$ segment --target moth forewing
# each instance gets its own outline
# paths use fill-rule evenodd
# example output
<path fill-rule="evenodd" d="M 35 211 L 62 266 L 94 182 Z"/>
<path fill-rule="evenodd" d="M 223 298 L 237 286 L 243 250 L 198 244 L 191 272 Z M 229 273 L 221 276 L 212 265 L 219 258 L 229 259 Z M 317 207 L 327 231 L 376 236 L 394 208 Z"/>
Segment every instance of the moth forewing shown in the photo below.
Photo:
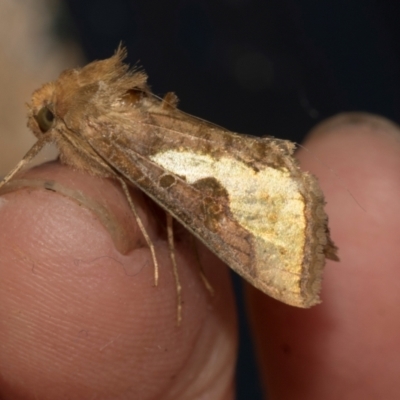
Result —
<path fill-rule="evenodd" d="M 130 71 L 122 61 L 126 52 L 120 48 L 111 59 L 94 62 L 81 69 L 64 71 L 57 80 L 34 93 L 31 105 L 29 125 L 40 141 L 44 136 L 58 144 L 61 162 L 96 175 L 115 178 L 137 186 L 192 232 L 226 263 L 256 287 L 275 298 L 291 305 L 307 307 L 317 303 L 321 276 L 326 257 L 336 260 L 336 248 L 330 238 L 324 206 L 323 196 L 314 177 L 300 170 L 293 156 L 294 145 L 290 142 L 271 138 L 258 138 L 235 134 L 183 113 L 176 108 L 176 97 L 170 94 L 161 100 L 152 95 L 146 84 L 144 72 Z"/>
<path fill-rule="evenodd" d="M 283 141 L 271 139 L 246 138 L 235 147 L 236 135 L 215 129 L 207 134 L 209 144 L 213 144 L 213 135 L 219 142 L 218 155 L 215 149 L 204 152 L 198 132 L 190 138 L 191 146 L 185 148 L 184 143 L 191 129 L 186 126 L 182 134 L 175 128 L 163 126 L 165 136 L 174 134 L 176 143 L 170 139 L 170 149 L 164 149 L 158 152 L 150 146 L 143 146 L 143 141 L 155 142 L 157 134 L 153 121 L 151 125 L 144 124 L 140 130 L 142 135 L 136 147 L 137 134 L 133 135 L 126 152 L 126 138 L 117 133 L 113 141 L 113 147 L 103 145 L 104 137 L 91 136 L 90 142 L 113 167 L 157 202 L 199 238 L 224 261 L 253 285 L 273 297 L 292 305 L 306 307 L 317 303 L 322 269 L 325 262 L 325 254 L 332 246 L 327 229 L 327 221 L 323 208 L 324 201 L 315 179 L 310 175 L 301 173 Z M 248 149 L 255 145 L 265 147 L 265 151 L 275 151 L 273 168 L 266 159 L 262 167 L 260 159 L 253 164 L 241 161 L 249 158 Z M 221 137 L 225 137 L 230 146 L 221 146 Z M 276 157 L 277 152 L 283 159 L 279 168 Z M 130 164 L 135 165 L 134 169 L 125 169 Z"/>

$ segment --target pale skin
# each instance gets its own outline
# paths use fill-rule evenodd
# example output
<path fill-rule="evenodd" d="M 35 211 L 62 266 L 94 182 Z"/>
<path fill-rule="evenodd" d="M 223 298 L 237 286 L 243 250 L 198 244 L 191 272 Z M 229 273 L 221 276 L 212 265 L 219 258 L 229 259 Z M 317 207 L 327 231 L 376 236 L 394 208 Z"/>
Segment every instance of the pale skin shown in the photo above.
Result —
<path fill-rule="evenodd" d="M 153 210 L 140 192 L 132 191 L 132 196 L 160 257 L 159 287 L 154 288 L 151 255 L 139 231 L 122 191 L 112 182 L 83 174 L 53 163 L 27 173 L 26 179 L 53 180 L 98 202 L 107 210 L 108 229 L 101 223 L 98 215 L 70 198 L 47 190 L 17 190 L 0 197 L 0 324 L 0 398 L 5 399 L 233 399 L 234 362 L 237 344 L 235 308 L 226 267 L 200 244 L 198 248 L 205 273 L 216 293 L 212 298 L 202 282 L 192 248 L 181 228 L 177 228 L 176 254 L 182 287 L 183 319 L 180 328 L 176 323 L 176 292 L 163 225 L 156 221 L 162 214 Z M 400 242 L 400 130 L 385 119 L 363 115 L 348 115 L 334 118 L 317 128 L 298 153 L 302 168 L 316 175 L 325 194 L 332 236 L 339 249 L 340 263 L 328 262 L 324 274 L 322 304 L 307 311 L 281 304 L 249 286 L 248 302 L 261 368 L 261 379 L 268 388 L 270 399 L 396 399 L 400 397 L 399 377 L 400 291 Z"/>

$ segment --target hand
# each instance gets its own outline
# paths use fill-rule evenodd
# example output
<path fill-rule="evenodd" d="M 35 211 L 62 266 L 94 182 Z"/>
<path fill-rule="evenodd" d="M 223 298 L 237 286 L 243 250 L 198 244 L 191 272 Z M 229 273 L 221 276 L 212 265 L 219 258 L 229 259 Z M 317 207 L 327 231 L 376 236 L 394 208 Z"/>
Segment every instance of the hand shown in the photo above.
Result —
<path fill-rule="evenodd" d="M 183 321 L 179 328 L 176 322 L 176 292 L 163 222 L 141 193 L 133 190 L 132 195 L 155 246 L 160 263 L 159 286 L 154 288 L 152 259 L 124 196 L 116 183 L 82 174 L 54 163 L 27 172 L 24 178 L 55 182 L 68 190 L 65 196 L 45 190 L 20 189 L 0 197 L 0 397 L 7 399 L 157 399 L 232 399 L 237 339 L 234 303 L 226 267 L 202 245 L 197 244 L 206 276 L 217 293 L 211 297 L 202 282 L 190 242 L 180 228 L 176 229 L 177 262 L 183 290 Z M 317 129 L 298 155 L 303 168 L 317 174 L 326 197 L 332 236 L 339 249 L 340 263 L 328 262 L 325 270 L 321 305 L 306 311 L 286 306 L 253 289 L 248 289 L 249 310 L 258 347 L 262 377 L 273 399 L 399 398 L 400 392 L 397 383 L 400 367 L 397 360 L 400 317 L 398 312 L 400 247 L 398 243 L 400 220 L 399 184 L 400 144 L 398 128 L 380 118 L 362 115 L 346 115 L 331 119 Z M 87 202 L 79 206 L 77 198 Z"/>

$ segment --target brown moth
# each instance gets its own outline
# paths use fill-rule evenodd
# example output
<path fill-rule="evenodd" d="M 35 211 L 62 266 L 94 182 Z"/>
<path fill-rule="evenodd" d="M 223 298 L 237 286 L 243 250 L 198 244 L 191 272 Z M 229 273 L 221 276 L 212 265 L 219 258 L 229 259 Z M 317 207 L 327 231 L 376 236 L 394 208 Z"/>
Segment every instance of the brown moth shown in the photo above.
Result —
<path fill-rule="evenodd" d="M 24 158 L 0 184 L 1 187 L 48 142 L 54 142 L 58 146 L 61 162 L 88 173 L 119 180 L 152 252 L 157 282 L 157 258 L 153 247 L 131 201 L 127 185 L 137 186 L 164 209 L 169 217 L 174 217 L 233 269 L 258 289 L 283 302 L 300 307 L 309 307 L 319 302 L 320 280 L 326 257 L 337 261 L 336 248 L 330 238 L 323 196 L 315 177 L 300 170 L 293 156 L 295 145 L 289 141 L 272 138 L 260 138 L 236 134 L 186 114 L 176 108 L 176 96 L 171 92 L 161 100 L 152 94 L 146 83 L 147 77 L 143 71 L 130 70 L 123 62 L 127 52 L 120 48 L 112 58 L 93 62 L 83 68 L 64 71 L 56 81 L 46 84 L 34 93 L 29 108 L 29 126 L 38 140 Z M 172 228 L 168 236 L 173 251 Z M 178 296 L 181 287 L 177 278 Z"/>

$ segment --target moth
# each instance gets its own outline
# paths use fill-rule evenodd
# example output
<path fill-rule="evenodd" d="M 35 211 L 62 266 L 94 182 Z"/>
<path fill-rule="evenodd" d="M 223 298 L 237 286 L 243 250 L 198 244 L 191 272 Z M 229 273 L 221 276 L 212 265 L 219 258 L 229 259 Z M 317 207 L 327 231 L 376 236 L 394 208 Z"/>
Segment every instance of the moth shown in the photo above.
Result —
<path fill-rule="evenodd" d="M 155 279 L 157 284 L 158 274 L 157 255 L 130 198 L 128 186 L 133 185 L 139 188 L 165 210 L 169 219 L 169 240 L 171 244 L 173 263 L 176 268 L 173 251 L 172 218 L 176 219 L 234 270 L 254 286 L 272 297 L 293 306 L 308 307 L 318 303 L 322 272 L 326 258 L 337 260 L 337 249 L 330 237 L 327 218 L 324 208 L 325 201 L 316 179 L 309 173 L 301 171 L 293 155 L 296 146 L 289 141 L 272 138 L 260 138 L 236 134 L 187 114 L 177 108 L 177 97 L 171 92 L 161 99 L 152 94 L 146 82 L 148 77 L 142 70 L 130 69 L 123 61 L 127 51 L 120 47 L 112 58 L 93 62 L 80 69 L 72 69 L 62 72 L 57 80 L 46 84 L 34 93 L 29 108 L 28 125 L 38 140 L 16 167 L 1 181 L 0 186 L 6 183 L 50 141 L 57 145 L 62 163 L 98 176 L 116 179 L 120 182 L 151 251 L 155 268 Z M 180 294 L 180 284 L 177 278 L 177 289 Z"/>

